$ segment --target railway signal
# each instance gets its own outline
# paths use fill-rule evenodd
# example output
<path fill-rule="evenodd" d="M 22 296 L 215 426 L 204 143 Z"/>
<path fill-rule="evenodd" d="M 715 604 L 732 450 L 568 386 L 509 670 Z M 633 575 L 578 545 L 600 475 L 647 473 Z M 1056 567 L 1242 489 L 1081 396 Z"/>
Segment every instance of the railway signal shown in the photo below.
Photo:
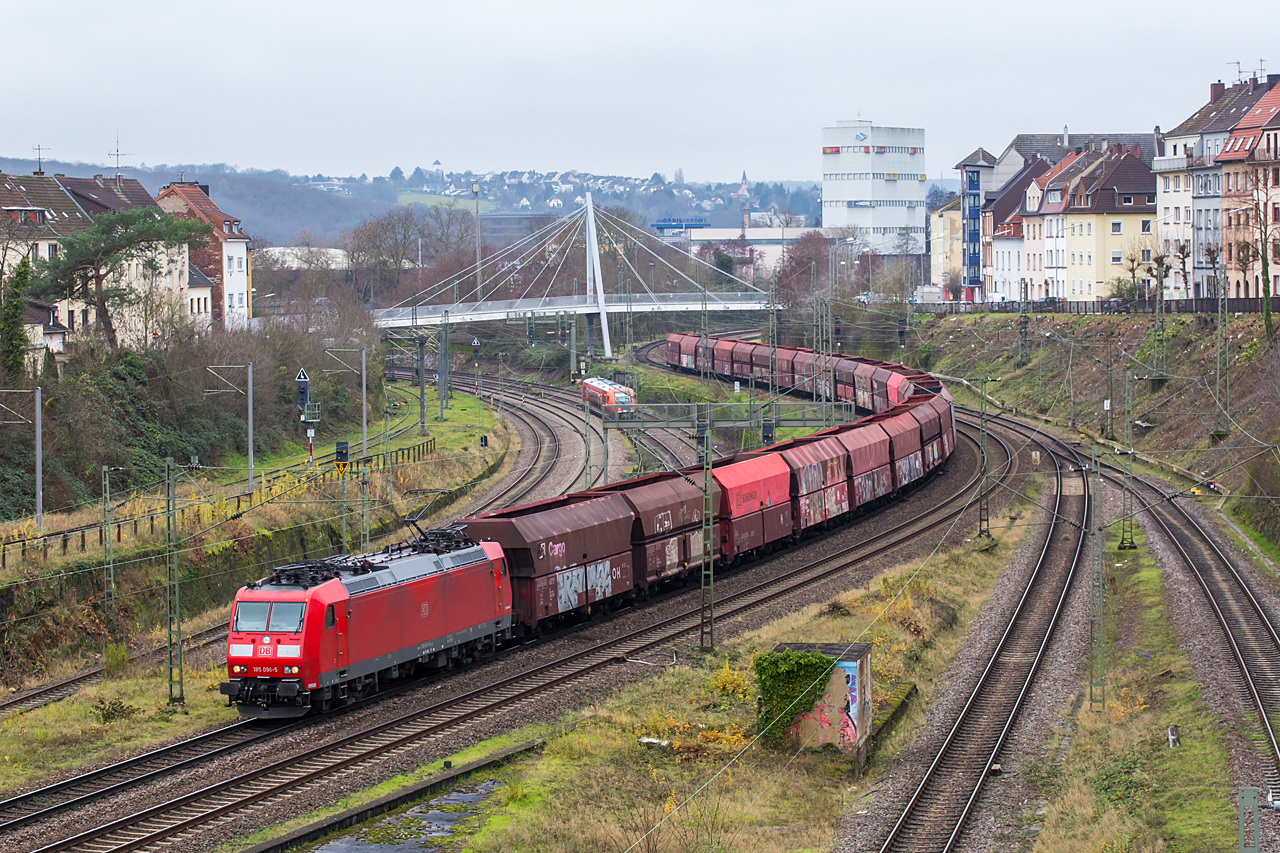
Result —
<path fill-rule="evenodd" d="M 304 410 L 309 402 L 309 377 L 304 367 L 299 369 L 296 379 L 296 405 Z"/>
<path fill-rule="evenodd" d="M 479 355 L 480 351 L 480 343 L 478 338 L 473 338 L 472 346 L 473 348 L 473 361 L 478 362 Z"/>

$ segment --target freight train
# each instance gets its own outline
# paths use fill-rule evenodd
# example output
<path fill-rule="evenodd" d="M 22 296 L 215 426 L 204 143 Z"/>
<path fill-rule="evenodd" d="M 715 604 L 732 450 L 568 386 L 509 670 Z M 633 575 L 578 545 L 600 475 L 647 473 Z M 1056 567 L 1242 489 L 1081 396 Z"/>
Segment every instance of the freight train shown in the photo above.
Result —
<path fill-rule="evenodd" d="M 704 561 L 704 496 L 699 468 L 661 473 L 463 519 L 456 527 L 419 533 L 414 539 L 366 555 L 333 557 L 281 567 L 269 577 L 240 589 L 234 603 L 227 650 L 228 679 L 220 689 L 245 717 L 293 717 L 354 701 L 420 669 L 448 668 L 564 621 L 643 598 L 659 585 L 696 576 Z M 726 377 L 756 376 L 808 394 L 828 386 L 866 415 L 855 422 L 751 452 L 738 453 L 712 462 L 711 506 L 712 566 L 727 566 L 774 551 L 902 495 L 944 465 L 956 447 L 952 398 L 936 378 L 898 365 L 857 358 L 834 358 L 829 374 L 813 352 L 786 347 L 776 350 L 776 376 L 769 377 L 769 347 L 738 341 L 717 341 L 706 347 L 697 336 L 673 335 L 666 350 L 670 366 L 691 370 L 707 369 Z"/>

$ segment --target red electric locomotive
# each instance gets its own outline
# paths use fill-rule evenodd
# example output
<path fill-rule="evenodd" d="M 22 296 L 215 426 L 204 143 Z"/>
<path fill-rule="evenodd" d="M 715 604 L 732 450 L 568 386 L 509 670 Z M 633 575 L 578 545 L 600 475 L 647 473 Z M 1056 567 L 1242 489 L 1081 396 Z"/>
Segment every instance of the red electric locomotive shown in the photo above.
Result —
<path fill-rule="evenodd" d="M 236 597 L 228 643 L 228 680 L 220 689 L 244 716 L 264 718 L 294 717 L 358 699 L 389 680 L 412 674 L 418 666 L 449 667 L 457 660 L 497 646 L 511 635 L 511 581 L 501 547 L 491 542 L 477 544 L 455 528 L 428 532 L 420 537 L 373 554 L 338 557 L 280 567 L 268 578 L 242 588 Z"/>

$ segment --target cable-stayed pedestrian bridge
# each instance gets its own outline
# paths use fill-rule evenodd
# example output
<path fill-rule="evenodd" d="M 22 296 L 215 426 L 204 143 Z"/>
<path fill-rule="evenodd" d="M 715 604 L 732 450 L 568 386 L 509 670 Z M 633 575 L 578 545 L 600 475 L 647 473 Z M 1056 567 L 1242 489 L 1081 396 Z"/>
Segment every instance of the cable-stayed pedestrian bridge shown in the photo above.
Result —
<path fill-rule="evenodd" d="M 612 356 L 608 315 L 663 312 L 672 313 L 769 310 L 770 293 L 718 266 L 668 244 L 614 212 L 596 209 L 588 192 L 584 206 L 485 258 L 477 257 L 477 263 L 391 307 L 374 310 L 375 323 L 393 335 L 469 322 L 525 322 L 557 317 L 585 315 L 590 323 L 598 318 L 606 357 Z M 612 292 L 606 292 L 600 253 L 611 258 Z M 585 294 L 576 296 L 578 279 L 585 267 Z"/>
<path fill-rule="evenodd" d="M 374 309 L 373 314 L 379 327 L 403 329 L 454 323 L 504 321 L 523 321 L 529 317 L 546 318 L 567 314 L 578 315 L 597 315 L 602 311 L 596 296 L 558 297 L 546 297 Z M 607 314 L 667 312 L 700 312 L 703 308 L 702 293 L 648 293 L 631 295 L 605 294 L 604 304 Z M 760 291 L 730 292 L 709 291 L 705 302 L 707 311 L 759 311 L 768 309 L 768 294 Z"/>

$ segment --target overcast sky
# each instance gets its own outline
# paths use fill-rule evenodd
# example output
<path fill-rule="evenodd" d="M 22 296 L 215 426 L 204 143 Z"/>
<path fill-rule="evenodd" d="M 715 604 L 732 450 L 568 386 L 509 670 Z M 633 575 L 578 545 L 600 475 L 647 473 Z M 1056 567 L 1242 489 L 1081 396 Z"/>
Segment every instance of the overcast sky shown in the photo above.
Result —
<path fill-rule="evenodd" d="M 1016 132 L 1134 132 L 1175 125 L 1206 101 L 1209 81 L 1236 79 L 1235 65 L 1280 71 L 1275 35 L 1280 7 L 1272 2 L 1008 3 L 704 0 L 617 2 L 454 0 L 450 2 L 279 2 L 77 2 L 0 0 L 8 97 L 0 132 L 0 156 L 29 156 L 38 142 L 60 160 L 106 163 L 118 130 L 126 164 L 216 163 L 312 174 L 382 174 L 439 160 L 447 170 L 564 169 L 641 176 L 683 168 L 686 180 L 787 179 L 820 179 L 820 128 L 839 119 L 870 118 L 878 124 L 926 128 L 928 175 L 954 177 L 953 164 L 979 144 L 998 154 Z"/>

